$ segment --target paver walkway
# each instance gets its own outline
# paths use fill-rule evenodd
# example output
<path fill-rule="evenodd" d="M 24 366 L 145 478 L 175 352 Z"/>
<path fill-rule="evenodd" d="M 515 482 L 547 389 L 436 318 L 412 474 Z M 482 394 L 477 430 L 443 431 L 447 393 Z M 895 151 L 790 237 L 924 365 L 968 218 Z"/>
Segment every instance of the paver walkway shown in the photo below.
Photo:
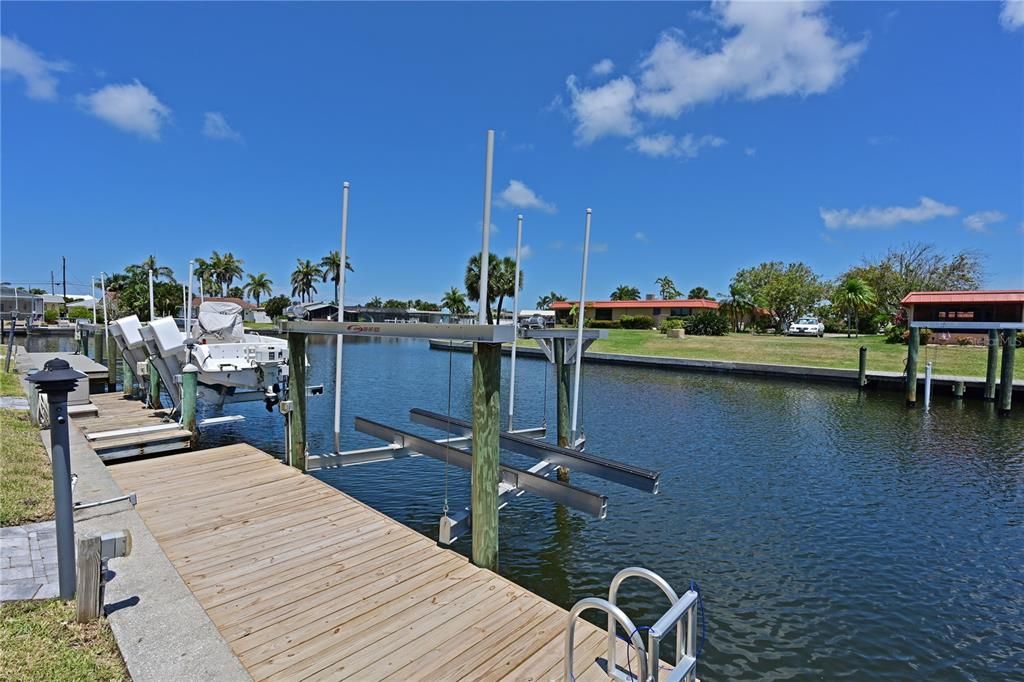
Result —
<path fill-rule="evenodd" d="M 55 522 L 49 521 L 18 526 L 0 528 L 0 601 L 8 601 L 30 599 L 49 599 L 59 596 Z"/>

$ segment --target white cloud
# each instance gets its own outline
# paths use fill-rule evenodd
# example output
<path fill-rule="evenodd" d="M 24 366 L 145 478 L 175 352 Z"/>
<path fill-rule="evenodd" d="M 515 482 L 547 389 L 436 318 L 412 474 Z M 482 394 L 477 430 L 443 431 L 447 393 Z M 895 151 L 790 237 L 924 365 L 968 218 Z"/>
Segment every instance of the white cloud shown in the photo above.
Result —
<path fill-rule="evenodd" d="M 224 115 L 219 112 L 204 112 L 204 122 L 202 130 L 203 135 L 212 139 L 242 142 L 243 140 L 242 136 L 229 125 Z"/>
<path fill-rule="evenodd" d="M 863 52 L 867 42 L 845 42 L 836 35 L 819 2 L 722 2 L 712 5 L 711 16 L 718 29 L 727 35 L 713 50 L 687 43 L 681 32 L 665 32 L 641 62 L 637 81 L 625 75 L 593 88 L 581 88 L 573 75 L 567 79 L 577 142 L 586 145 L 605 135 L 635 136 L 643 125 L 638 117 L 676 118 L 689 108 L 728 97 L 757 100 L 773 96 L 821 94 L 837 85 Z"/>
<path fill-rule="evenodd" d="M 969 230 L 976 232 L 988 232 L 987 225 L 1005 221 L 1006 215 L 999 211 L 995 210 L 987 210 L 974 213 L 964 218 L 963 223 Z"/>
<path fill-rule="evenodd" d="M 744 154 L 749 157 L 752 157 L 756 155 L 757 151 L 757 149 L 753 147 L 748 147 L 744 149 Z"/>
<path fill-rule="evenodd" d="M 896 139 L 893 135 L 872 135 L 867 138 L 868 143 L 873 146 L 880 146 L 895 143 Z"/>
<path fill-rule="evenodd" d="M 591 67 L 591 73 L 596 76 L 606 76 L 612 73 L 615 67 L 614 62 L 608 58 L 604 58 Z"/>
<path fill-rule="evenodd" d="M 605 242 L 595 242 L 590 244 L 590 251 L 593 253 L 603 253 L 608 251 L 608 244 Z"/>
<path fill-rule="evenodd" d="M 1004 0 L 999 19 L 1004 29 L 1012 31 L 1021 28 L 1024 24 L 1024 0 Z"/>
<path fill-rule="evenodd" d="M 533 251 L 532 247 L 528 244 L 523 244 L 520 250 L 520 256 L 522 260 L 528 259 L 533 256 Z M 514 249 L 513 254 L 514 256 Z"/>
<path fill-rule="evenodd" d="M 631 136 L 637 132 L 639 128 L 633 114 L 636 87 L 632 79 L 627 76 L 620 77 L 593 89 L 579 88 L 576 77 L 571 74 L 567 79 L 566 84 L 571 97 L 570 114 L 576 121 L 576 139 L 579 144 L 588 144 L 601 137 L 608 135 Z"/>
<path fill-rule="evenodd" d="M 645 232 L 641 231 L 634 232 L 634 239 L 641 242 L 645 243 L 649 243 L 649 238 Z"/>
<path fill-rule="evenodd" d="M 48 61 L 29 46 L 12 37 L 0 36 L 0 73 L 7 78 L 20 76 L 26 83 L 26 95 L 30 98 L 40 100 L 56 100 L 58 80 L 55 74 L 70 71 L 70 63 L 62 61 Z"/>
<path fill-rule="evenodd" d="M 943 204 L 928 197 L 921 197 L 918 205 L 909 207 L 898 206 L 886 207 L 865 207 L 852 211 L 848 209 L 818 209 L 826 227 L 830 229 L 850 228 L 854 229 L 867 228 L 883 228 L 892 227 L 902 223 L 920 223 L 939 217 L 956 215 L 959 211 L 957 207 Z"/>
<path fill-rule="evenodd" d="M 108 85 L 88 95 L 78 95 L 77 100 L 82 108 L 99 118 L 123 130 L 154 140 L 159 140 L 161 128 L 170 118 L 171 110 L 158 99 L 155 94 L 137 80 L 133 83 Z"/>
<path fill-rule="evenodd" d="M 726 139 L 713 135 L 705 135 L 697 137 L 690 133 L 681 138 L 677 138 L 670 134 L 663 133 L 652 135 L 641 135 L 634 138 L 631 148 L 649 156 L 660 157 L 696 158 L 703 147 L 718 147 L 726 143 Z"/>
<path fill-rule="evenodd" d="M 509 181 L 508 185 L 498 196 L 496 203 L 501 206 L 523 209 L 537 209 L 549 213 L 554 213 L 557 209 L 555 205 L 542 199 L 530 188 L 521 181 L 513 179 Z"/>

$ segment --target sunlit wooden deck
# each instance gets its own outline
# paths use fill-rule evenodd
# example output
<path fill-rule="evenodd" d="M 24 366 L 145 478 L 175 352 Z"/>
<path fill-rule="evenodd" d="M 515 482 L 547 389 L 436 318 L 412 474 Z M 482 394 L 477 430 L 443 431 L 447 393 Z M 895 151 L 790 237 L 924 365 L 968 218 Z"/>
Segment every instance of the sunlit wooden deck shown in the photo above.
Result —
<path fill-rule="evenodd" d="M 147 409 L 141 401 L 123 397 L 120 393 L 92 394 L 89 398 L 99 411 L 96 417 L 76 419 L 76 424 L 82 431 L 99 457 L 105 461 L 151 454 L 162 454 L 190 449 L 191 432 L 176 425 L 167 418 L 168 410 Z M 144 431 L 113 437 L 95 438 L 99 434 L 140 428 Z M 157 430 L 146 430 L 156 426 Z"/>
<path fill-rule="evenodd" d="M 248 444 L 112 465 L 109 469 L 121 488 L 138 492 L 137 509 L 169 558 L 254 679 L 561 680 L 567 611 L 491 572 L 474 566 L 459 555 L 318 480 L 293 469 Z M 604 680 L 605 632 L 588 623 L 579 623 L 574 678 L 581 681 Z M 624 644 L 617 660 L 626 662 Z"/>

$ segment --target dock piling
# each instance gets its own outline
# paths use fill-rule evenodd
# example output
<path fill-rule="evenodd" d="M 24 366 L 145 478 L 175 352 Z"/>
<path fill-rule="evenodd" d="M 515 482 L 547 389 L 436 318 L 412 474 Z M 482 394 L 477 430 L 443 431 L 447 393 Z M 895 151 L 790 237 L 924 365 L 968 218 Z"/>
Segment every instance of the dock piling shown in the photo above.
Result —
<path fill-rule="evenodd" d="M 988 333 L 988 352 L 986 377 L 983 398 L 986 401 L 995 401 L 996 397 L 996 382 L 998 362 L 999 344 L 999 335 L 998 331 L 994 329 L 990 329 Z"/>
<path fill-rule="evenodd" d="M 933 367 L 932 362 L 927 362 L 925 369 L 924 392 L 924 407 L 927 411 L 930 407 Z"/>
<path fill-rule="evenodd" d="M 864 388 L 867 383 L 867 379 L 866 375 L 867 371 L 867 352 L 868 350 L 866 346 L 861 346 L 859 350 L 858 386 L 860 388 Z"/>
<path fill-rule="evenodd" d="M 304 472 L 306 467 L 306 335 L 299 333 L 288 333 L 287 338 L 289 356 L 288 361 L 289 376 L 288 381 L 288 400 L 291 404 L 288 412 L 290 465 Z"/>
<path fill-rule="evenodd" d="M 104 337 L 104 344 L 105 348 L 104 353 L 107 361 L 108 375 L 107 379 L 108 387 L 108 391 L 113 391 L 116 387 L 117 377 L 116 379 L 117 361 L 116 355 L 114 352 L 113 341 L 110 335 L 105 330 Z"/>
<path fill-rule="evenodd" d="M 570 366 L 565 362 L 565 349 L 566 339 L 556 337 L 553 341 L 554 347 L 554 360 L 556 383 L 557 446 L 570 448 L 570 430 L 569 397 L 571 374 Z M 557 476 L 559 481 L 568 482 L 569 478 L 569 470 L 565 467 L 558 467 Z"/>
<path fill-rule="evenodd" d="M 471 484 L 472 542 L 472 559 L 474 564 L 493 571 L 497 571 L 499 457 L 501 344 L 483 343 L 474 343 L 472 385 L 473 391 L 473 426 Z"/>
<path fill-rule="evenodd" d="M 190 362 L 182 370 L 181 378 L 182 396 L 181 403 L 182 427 L 192 433 L 190 446 L 194 447 L 198 441 L 198 431 L 196 415 L 197 399 L 197 390 L 198 368 Z"/>
<path fill-rule="evenodd" d="M 909 331 L 907 364 L 906 365 L 906 384 L 905 388 L 906 400 L 906 405 L 913 408 L 916 404 L 917 384 L 917 369 L 920 335 L 920 330 L 916 327 L 911 327 Z"/>
<path fill-rule="evenodd" d="M 134 377 L 127 359 L 122 359 L 121 367 L 122 381 L 122 392 L 123 396 L 129 398 L 134 397 Z"/>
<path fill-rule="evenodd" d="M 957 399 L 963 399 L 965 392 L 965 383 L 963 380 L 959 380 L 954 383 L 953 388 L 954 397 Z"/>
<path fill-rule="evenodd" d="M 159 374 L 156 367 L 152 361 L 147 362 L 148 370 L 148 402 L 150 408 L 161 408 L 160 387 L 160 381 Z"/>
<path fill-rule="evenodd" d="M 1005 416 L 1009 415 L 1011 411 L 1013 387 L 1014 359 L 1016 344 L 1016 335 L 1013 329 L 1003 331 L 1003 351 L 1001 369 L 999 410 L 999 414 Z"/>

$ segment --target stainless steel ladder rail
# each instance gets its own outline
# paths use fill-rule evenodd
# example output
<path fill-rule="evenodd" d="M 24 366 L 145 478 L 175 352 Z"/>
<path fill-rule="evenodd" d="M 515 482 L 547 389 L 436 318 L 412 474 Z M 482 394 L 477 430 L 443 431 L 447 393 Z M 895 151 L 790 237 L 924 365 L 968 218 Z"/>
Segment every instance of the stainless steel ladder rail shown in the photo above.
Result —
<path fill-rule="evenodd" d="M 570 611 L 565 641 L 564 678 L 565 682 L 572 682 L 574 678 L 573 669 L 575 625 L 580 615 L 585 611 L 593 609 L 600 610 L 607 614 L 611 623 L 617 622 L 625 629 L 631 633 L 630 640 L 640 653 L 639 662 L 640 680 L 648 680 L 648 658 L 643 641 L 630 618 L 618 607 L 604 599 L 595 597 L 588 597 L 577 602 Z M 614 669 L 609 658 L 609 675 L 613 674 Z M 614 649 L 614 641 L 610 647 Z"/>
<path fill-rule="evenodd" d="M 577 615 L 586 609 L 595 608 L 603 611 L 608 615 L 607 670 L 609 677 L 626 682 L 658 682 L 660 662 L 659 656 L 660 642 L 672 628 L 676 628 L 676 651 L 675 666 L 664 682 L 696 681 L 696 609 L 699 599 L 698 592 L 689 589 L 681 598 L 663 578 L 651 570 L 640 567 L 628 567 L 618 572 L 611 581 L 607 600 L 598 598 L 586 598 L 578 602 L 570 613 L 569 631 L 573 629 Z M 670 607 L 648 630 L 647 646 L 643 646 L 638 630 L 616 603 L 619 587 L 627 578 L 643 578 L 659 587 L 670 601 Z M 616 662 L 616 622 L 628 631 L 631 644 L 636 647 L 640 658 L 640 668 L 638 677 L 633 677 L 618 669 Z M 572 637 L 567 639 L 566 659 L 566 680 L 571 682 L 572 660 Z M 683 631 L 683 618 L 686 618 L 686 637 Z"/>

